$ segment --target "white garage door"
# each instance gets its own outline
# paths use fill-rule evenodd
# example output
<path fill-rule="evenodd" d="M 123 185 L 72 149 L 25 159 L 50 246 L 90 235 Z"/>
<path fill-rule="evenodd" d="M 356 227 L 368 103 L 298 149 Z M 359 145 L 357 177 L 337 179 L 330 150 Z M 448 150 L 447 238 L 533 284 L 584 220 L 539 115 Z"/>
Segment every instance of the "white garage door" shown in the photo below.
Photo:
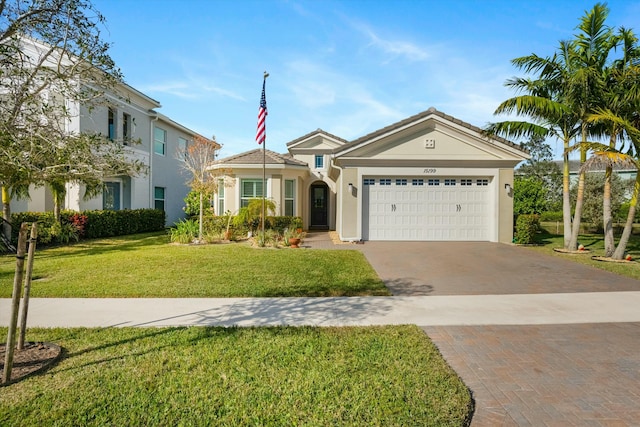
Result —
<path fill-rule="evenodd" d="M 490 214 L 489 210 L 490 188 L 490 179 L 485 177 L 444 177 L 422 178 L 405 177 L 375 178 L 363 179 L 363 239 L 370 240 L 482 241 L 489 240 Z"/>

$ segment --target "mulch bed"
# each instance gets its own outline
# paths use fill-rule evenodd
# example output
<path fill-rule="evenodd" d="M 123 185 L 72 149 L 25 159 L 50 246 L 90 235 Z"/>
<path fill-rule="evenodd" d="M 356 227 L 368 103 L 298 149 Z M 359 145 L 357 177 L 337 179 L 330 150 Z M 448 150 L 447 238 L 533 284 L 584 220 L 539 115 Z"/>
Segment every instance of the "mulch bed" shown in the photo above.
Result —
<path fill-rule="evenodd" d="M 5 385 L 19 381 L 30 375 L 46 370 L 59 360 L 62 354 L 62 349 L 58 345 L 45 342 L 27 342 L 23 350 L 14 350 L 13 363 L 10 382 L 6 384 L 0 384 L 0 386 Z M 6 342 L 0 345 L 0 372 L 4 373 L 4 368 L 6 353 Z"/>
<path fill-rule="evenodd" d="M 553 250 L 556 252 L 567 254 L 589 254 L 591 251 L 588 249 L 587 249 L 572 251 L 562 248 L 554 248 Z"/>
<path fill-rule="evenodd" d="M 591 259 L 598 261 L 608 262 L 619 263 L 634 263 L 634 261 L 632 260 L 628 260 L 624 259 L 620 260 L 602 256 L 592 256 Z"/>

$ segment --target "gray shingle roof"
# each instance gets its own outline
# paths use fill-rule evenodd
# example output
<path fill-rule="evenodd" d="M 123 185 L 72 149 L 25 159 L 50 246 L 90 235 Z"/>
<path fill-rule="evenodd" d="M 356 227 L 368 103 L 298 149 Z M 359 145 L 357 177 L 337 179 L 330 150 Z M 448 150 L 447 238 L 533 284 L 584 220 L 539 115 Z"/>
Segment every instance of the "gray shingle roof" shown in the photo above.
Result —
<path fill-rule="evenodd" d="M 342 151 L 366 141 L 373 139 L 384 134 L 403 127 L 416 121 L 432 115 L 438 116 L 444 119 L 484 135 L 484 131 L 480 128 L 439 111 L 433 107 L 430 107 L 429 109 L 401 121 L 397 122 L 373 132 L 356 139 L 335 150 L 336 153 Z M 490 138 L 528 154 L 528 152 L 517 144 L 498 136 L 493 136 Z"/>
<path fill-rule="evenodd" d="M 293 140 L 285 144 L 288 147 L 317 134 L 321 134 L 327 136 L 327 137 L 335 139 L 344 143 L 348 143 L 348 141 L 344 139 L 318 128 L 318 129 Z"/>
<path fill-rule="evenodd" d="M 261 165 L 263 162 L 263 148 L 258 148 L 253 150 L 245 152 L 232 156 L 218 160 L 217 163 L 228 164 L 252 164 Z M 307 166 L 307 163 L 295 159 L 289 154 L 280 154 L 270 150 L 264 150 L 264 160 L 266 164 L 280 164 L 284 165 Z"/>

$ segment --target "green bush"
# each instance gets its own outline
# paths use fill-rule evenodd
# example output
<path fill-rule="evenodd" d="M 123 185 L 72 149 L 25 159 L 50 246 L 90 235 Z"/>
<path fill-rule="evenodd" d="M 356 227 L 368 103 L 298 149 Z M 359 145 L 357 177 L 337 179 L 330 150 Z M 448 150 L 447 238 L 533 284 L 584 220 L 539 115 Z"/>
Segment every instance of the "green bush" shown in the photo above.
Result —
<path fill-rule="evenodd" d="M 136 210 L 104 211 L 87 211 L 79 212 L 67 210 L 61 212 L 61 223 L 57 225 L 53 212 L 23 212 L 11 214 L 12 230 L 12 241 L 15 246 L 17 242 L 18 232 L 22 222 L 38 222 L 38 244 L 54 244 L 61 243 L 65 244 L 72 240 L 77 240 L 82 237 L 91 238 L 107 237 L 161 230 L 165 229 L 165 214 L 162 210 L 148 209 L 138 209 Z"/>
<path fill-rule="evenodd" d="M 523 214 L 519 215 L 516 221 L 516 232 L 515 239 L 516 243 L 521 244 L 529 244 L 534 243 L 535 234 L 540 230 L 540 226 L 539 215 L 533 214 L 529 215 Z"/>
<path fill-rule="evenodd" d="M 46 244 L 53 243 L 54 237 L 50 231 L 56 222 L 53 212 L 20 212 L 18 213 L 12 213 L 11 218 L 12 228 L 11 241 L 14 246 L 17 245 L 18 235 L 21 224 L 25 222 L 29 223 L 38 222 L 38 233 L 37 244 Z"/>
<path fill-rule="evenodd" d="M 561 211 L 547 211 L 549 212 L 544 212 L 540 214 L 540 221 L 543 222 L 548 222 L 563 221 L 563 212 Z"/>
<path fill-rule="evenodd" d="M 178 221 L 169 231 L 170 237 L 171 242 L 178 243 L 186 244 L 191 243 L 197 238 L 199 231 L 199 225 L 197 221 L 192 219 Z"/>
<path fill-rule="evenodd" d="M 165 215 L 164 211 L 153 209 L 137 209 L 135 210 L 124 210 L 114 211 L 106 210 L 84 211 L 83 214 L 87 216 L 87 222 L 85 232 L 87 238 L 94 238 L 115 236 L 162 230 L 165 228 Z"/>

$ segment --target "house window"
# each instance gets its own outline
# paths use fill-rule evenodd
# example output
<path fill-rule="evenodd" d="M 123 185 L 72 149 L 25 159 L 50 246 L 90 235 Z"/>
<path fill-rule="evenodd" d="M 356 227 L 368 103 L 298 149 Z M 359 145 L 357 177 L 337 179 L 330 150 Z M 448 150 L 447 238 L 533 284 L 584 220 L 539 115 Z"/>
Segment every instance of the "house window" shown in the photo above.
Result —
<path fill-rule="evenodd" d="M 154 208 L 160 210 L 165 210 L 165 190 L 167 190 L 163 187 L 155 187 L 154 190 Z"/>
<path fill-rule="evenodd" d="M 165 155 L 166 151 L 167 132 L 163 129 L 156 127 L 154 129 L 154 153 L 161 155 Z"/>
<path fill-rule="evenodd" d="M 224 201 L 225 197 L 225 193 L 224 180 L 222 180 L 222 179 L 218 181 L 218 215 L 222 215 L 225 211 L 225 205 Z"/>
<path fill-rule="evenodd" d="M 128 113 L 123 113 L 122 135 L 124 144 L 127 145 L 131 138 L 131 115 L 127 114 Z"/>
<path fill-rule="evenodd" d="M 185 153 L 186 155 L 187 143 L 187 139 L 180 137 L 178 139 L 178 151 L 180 159 L 184 159 Z"/>
<path fill-rule="evenodd" d="M 444 181 L 444 185 L 447 186 L 455 186 L 456 184 L 456 179 L 445 179 Z"/>
<path fill-rule="evenodd" d="M 488 179 L 479 179 L 476 181 L 476 185 L 479 186 L 488 186 Z"/>
<path fill-rule="evenodd" d="M 108 110 L 108 138 L 113 141 L 117 138 L 116 134 L 115 119 L 116 112 L 113 108 L 109 107 Z"/>
<path fill-rule="evenodd" d="M 438 179 L 428 179 L 428 185 L 431 186 L 439 186 L 440 184 L 440 180 Z"/>
<path fill-rule="evenodd" d="M 406 186 L 407 184 L 407 179 L 396 179 L 396 185 L 399 186 Z"/>
<path fill-rule="evenodd" d="M 263 183 L 261 179 L 242 179 L 241 182 L 241 207 L 245 207 L 249 205 L 249 200 L 255 198 L 261 198 L 263 195 Z"/>
<path fill-rule="evenodd" d="M 412 185 L 415 186 L 423 186 L 424 184 L 424 179 L 412 179 Z"/>
<path fill-rule="evenodd" d="M 365 178 L 363 181 L 364 186 L 375 185 L 375 179 L 371 178 Z"/>
<path fill-rule="evenodd" d="M 324 166 L 324 159 L 323 155 L 315 155 L 315 168 L 318 169 L 322 169 Z"/>
<path fill-rule="evenodd" d="M 285 180 L 285 188 L 284 201 L 285 207 L 284 216 L 295 216 L 295 180 Z"/>
<path fill-rule="evenodd" d="M 103 210 L 120 210 L 120 197 L 121 199 L 120 182 L 105 182 L 103 192 Z"/>
<path fill-rule="evenodd" d="M 382 178 L 379 180 L 379 184 L 382 186 L 392 185 L 391 184 L 391 179 L 387 178 Z"/>

